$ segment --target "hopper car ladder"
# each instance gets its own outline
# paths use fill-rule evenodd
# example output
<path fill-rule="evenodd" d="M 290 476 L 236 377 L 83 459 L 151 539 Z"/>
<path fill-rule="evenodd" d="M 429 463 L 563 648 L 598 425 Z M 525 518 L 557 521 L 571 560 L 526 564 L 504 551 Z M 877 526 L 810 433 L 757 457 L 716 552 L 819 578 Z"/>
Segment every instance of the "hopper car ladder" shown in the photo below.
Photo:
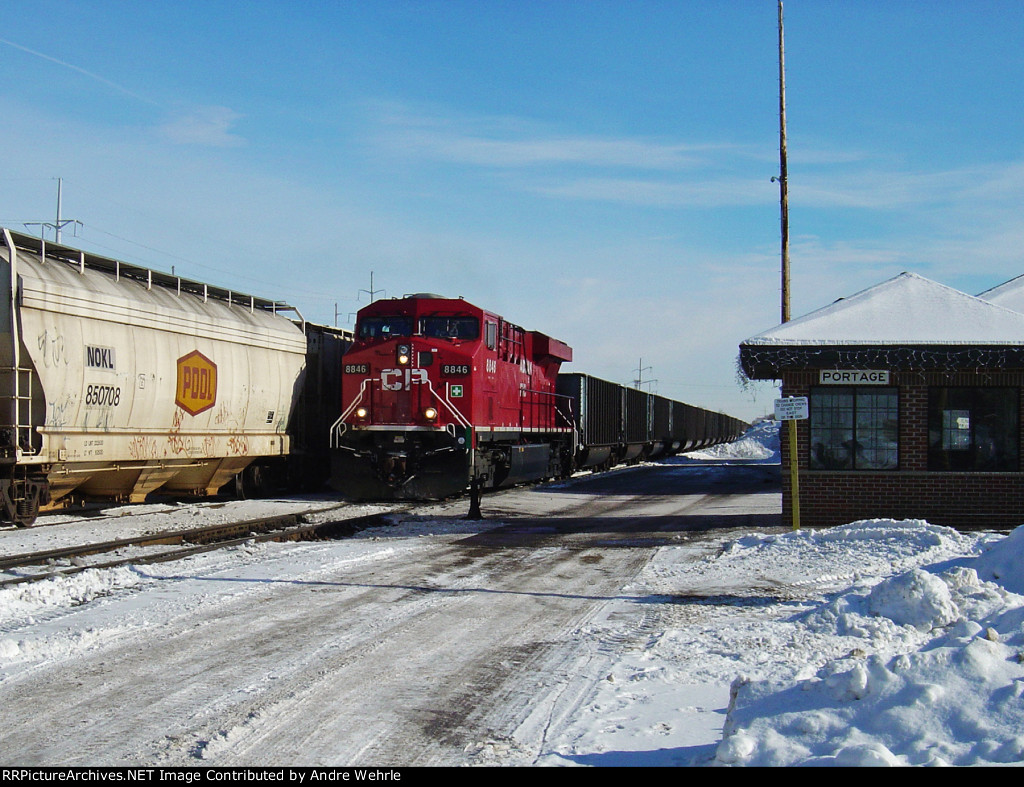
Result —
<path fill-rule="evenodd" d="M 32 387 L 32 369 L 26 368 L 5 367 L 0 370 L 0 390 L 5 392 L 0 398 L 3 403 L 0 412 L 4 413 L 0 426 L 11 430 L 10 448 L 20 450 L 22 455 L 37 455 L 40 449 L 34 443 L 35 430 L 31 422 L 31 409 L 33 396 Z M 18 455 L 12 452 L 12 456 Z"/>

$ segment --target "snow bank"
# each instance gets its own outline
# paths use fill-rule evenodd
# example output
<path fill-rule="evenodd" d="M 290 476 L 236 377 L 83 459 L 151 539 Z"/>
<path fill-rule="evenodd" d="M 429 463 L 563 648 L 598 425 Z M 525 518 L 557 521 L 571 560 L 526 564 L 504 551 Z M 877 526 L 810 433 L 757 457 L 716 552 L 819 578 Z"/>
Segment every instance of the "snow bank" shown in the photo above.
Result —
<path fill-rule="evenodd" d="M 732 685 L 727 718 L 716 756 L 717 764 L 767 766 L 810 765 L 982 765 L 1024 762 L 1024 597 L 1017 592 L 1024 586 L 1024 527 L 1005 538 L 993 536 L 979 540 L 981 554 L 925 567 L 912 567 L 869 586 L 857 585 L 803 614 L 800 621 L 811 631 L 862 638 L 863 646 L 825 664 L 813 676 L 798 680 L 754 680 L 741 676 Z M 922 547 L 958 535 L 922 522 L 898 523 L 880 520 L 802 536 L 803 540 L 831 540 L 891 531 Z M 885 643 L 903 643 L 904 652 L 885 656 Z"/>
<path fill-rule="evenodd" d="M 780 458 L 779 422 L 767 420 L 754 423 L 743 436 L 734 442 L 714 446 L 710 448 L 685 454 L 685 458 L 700 460 L 723 460 L 728 459 L 753 461 L 778 462 Z"/>

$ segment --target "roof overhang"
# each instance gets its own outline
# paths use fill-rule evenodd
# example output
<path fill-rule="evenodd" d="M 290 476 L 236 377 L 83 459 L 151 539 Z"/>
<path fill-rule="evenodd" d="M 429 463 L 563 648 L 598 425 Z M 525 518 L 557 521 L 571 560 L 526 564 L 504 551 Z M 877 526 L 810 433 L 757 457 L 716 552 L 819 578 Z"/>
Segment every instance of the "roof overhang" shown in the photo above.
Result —
<path fill-rule="evenodd" d="M 968 371 L 1000 371 L 1008 369 L 1024 369 L 1024 344 L 995 344 L 987 345 L 947 344 L 913 345 L 765 344 L 744 342 L 740 346 L 740 364 L 744 374 L 750 379 L 761 380 L 781 379 L 783 372 L 816 369 L 919 371 L 963 372 Z"/>

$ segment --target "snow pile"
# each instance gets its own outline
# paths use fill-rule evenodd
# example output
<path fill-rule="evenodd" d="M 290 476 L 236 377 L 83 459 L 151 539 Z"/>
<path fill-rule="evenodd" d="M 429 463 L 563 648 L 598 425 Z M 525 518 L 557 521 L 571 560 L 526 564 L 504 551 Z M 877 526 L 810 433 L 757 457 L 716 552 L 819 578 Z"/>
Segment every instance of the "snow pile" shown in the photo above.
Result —
<path fill-rule="evenodd" d="M 709 459 L 719 459 L 756 460 L 778 462 L 780 457 L 779 430 L 779 421 L 763 420 L 754 423 L 741 438 L 733 442 L 714 446 L 707 449 L 686 453 L 685 458 L 702 460 Z"/>
<path fill-rule="evenodd" d="M 845 656 L 830 660 L 810 675 L 794 680 L 737 678 L 732 685 L 727 718 L 716 756 L 717 764 L 767 766 L 810 765 L 983 765 L 1024 762 L 1024 598 L 1015 591 L 1024 586 L 1024 528 L 1005 538 L 981 537 L 981 556 L 908 569 L 869 586 L 862 582 L 796 618 L 810 633 L 860 640 Z M 919 544 L 943 536 L 942 529 L 922 523 L 902 523 L 902 531 Z M 851 536 L 862 527 L 877 531 L 890 525 L 878 521 L 844 527 Z M 898 643 L 902 652 L 892 653 L 892 645 Z M 829 530 L 809 538 L 833 535 Z"/>
<path fill-rule="evenodd" d="M 824 530 L 757 532 L 728 528 L 664 542 L 617 593 L 601 600 L 566 637 L 572 657 L 539 679 L 527 670 L 534 713 L 526 719 L 489 717 L 497 732 L 464 750 L 467 764 L 516 765 L 974 765 L 1024 763 L 1024 526 L 1010 534 L 962 533 L 920 520 L 867 520 Z M 298 586 L 309 592 L 347 593 L 354 566 L 378 562 L 384 588 L 393 568 L 453 546 L 482 527 L 463 518 L 464 503 L 445 503 L 434 516 L 394 517 L 391 526 L 369 528 L 351 539 L 301 544 L 252 544 L 146 568 L 97 569 L 0 590 L 0 688 L 14 698 L 20 680 L 43 669 L 81 669 L 86 659 L 120 642 L 181 636 L 182 627 L 217 629 L 221 621 L 257 616 L 273 588 Z M 230 759 L 252 739 L 252 721 L 224 720 L 195 734 L 192 756 L 212 762 Z M 535 504 L 548 511 L 550 495 L 525 490 L 509 494 L 505 504 L 525 511 Z M 289 724 L 286 705 L 260 704 L 260 725 Z M 329 631 L 326 639 L 295 650 L 301 658 L 317 659 L 337 646 Z M 707 470 L 695 464 L 672 472 L 733 473 L 727 461 L 709 460 Z M 326 739 L 305 754 L 331 760 L 336 742 Z M 202 646 L 230 650 L 235 641 L 212 638 Z M 166 693 L 177 691 L 178 674 L 167 676 Z"/>
<path fill-rule="evenodd" d="M 66 577 L 56 574 L 50 579 L 0 589 L 0 628 L 20 619 L 44 614 L 47 609 L 59 610 L 63 608 L 77 606 L 120 589 L 136 586 L 139 581 L 138 574 L 128 566 L 103 570 L 89 570 Z"/>

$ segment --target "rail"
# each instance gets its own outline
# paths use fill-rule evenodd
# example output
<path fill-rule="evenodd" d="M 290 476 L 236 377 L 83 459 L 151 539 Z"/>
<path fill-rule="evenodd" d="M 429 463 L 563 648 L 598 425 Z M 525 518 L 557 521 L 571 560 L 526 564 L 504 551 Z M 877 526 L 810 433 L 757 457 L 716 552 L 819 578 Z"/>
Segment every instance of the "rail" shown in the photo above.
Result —
<path fill-rule="evenodd" d="M 369 514 L 315 523 L 308 522 L 305 518 L 311 514 L 346 508 L 346 504 L 338 504 L 308 512 L 284 514 L 236 523 L 221 524 L 181 531 L 172 531 L 133 538 L 9 556 L 0 559 L 0 572 L 11 573 L 15 570 L 30 572 L 33 567 L 40 566 L 40 571 L 0 579 L 0 587 L 48 579 L 56 575 L 65 576 L 92 569 L 172 561 L 200 553 L 254 541 L 289 541 L 348 536 L 373 525 L 383 523 L 386 516 L 411 510 L 412 506 L 400 506 Z M 172 545 L 170 550 L 117 558 L 113 560 L 88 564 L 80 558 L 111 553 L 128 548 L 146 548 Z M 53 562 L 59 560 L 76 561 L 71 565 L 54 567 Z"/>

